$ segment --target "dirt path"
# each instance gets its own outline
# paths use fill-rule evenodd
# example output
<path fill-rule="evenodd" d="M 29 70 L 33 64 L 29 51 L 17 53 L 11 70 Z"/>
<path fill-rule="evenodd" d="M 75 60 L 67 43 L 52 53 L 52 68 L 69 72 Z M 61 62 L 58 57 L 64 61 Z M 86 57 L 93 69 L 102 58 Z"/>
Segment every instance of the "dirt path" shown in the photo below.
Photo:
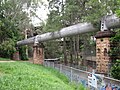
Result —
<path fill-rule="evenodd" d="M 0 63 L 9 62 L 16 62 L 14 61 L 0 61 Z"/>

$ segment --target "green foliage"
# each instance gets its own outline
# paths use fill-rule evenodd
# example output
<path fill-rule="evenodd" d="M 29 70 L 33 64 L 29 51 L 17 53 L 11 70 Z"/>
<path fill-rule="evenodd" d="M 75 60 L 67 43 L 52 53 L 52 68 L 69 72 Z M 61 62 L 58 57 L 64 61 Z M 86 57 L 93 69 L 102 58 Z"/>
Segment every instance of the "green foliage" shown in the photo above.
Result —
<path fill-rule="evenodd" d="M 102 17 L 108 15 L 114 14 L 116 11 L 119 15 L 119 10 L 120 0 L 48 0 L 49 2 L 49 9 L 50 13 L 49 13 L 47 22 L 45 28 L 44 28 L 46 32 L 50 31 L 54 31 L 59 30 L 63 27 L 65 27 L 78 23 L 87 22 L 91 22 L 94 26 L 94 27 L 98 28 L 99 31 L 100 27 L 100 22 Z M 88 34 L 83 36 L 85 38 L 83 42 L 84 50 L 85 54 L 91 55 L 95 55 L 95 42 L 90 40 L 90 35 L 92 34 Z M 79 49 L 78 51 L 74 49 L 78 46 L 80 46 L 81 45 L 74 46 L 77 44 L 74 39 L 73 41 L 73 36 L 69 41 L 73 42 L 74 43 L 70 43 L 70 48 L 68 50 L 71 53 L 68 55 L 71 55 L 71 58 L 75 56 L 76 57 L 75 52 L 77 51 L 78 53 Z M 52 48 L 49 52 L 51 53 L 48 55 L 53 54 L 54 57 L 54 55 L 52 51 L 53 49 L 55 50 L 56 50 L 54 46 L 54 45 L 48 45 L 49 48 Z M 82 36 L 82 35 L 81 34 L 80 38 L 81 40 Z M 63 50 L 66 52 L 67 50 Z M 93 35 L 95 35 L 94 33 Z M 51 47 L 53 46 L 53 48 Z M 65 54 L 64 56 L 66 56 Z M 73 54 L 74 56 L 72 56 Z M 116 49 L 117 51 L 117 48 Z"/>
<path fill-rule="evenodd" d="M 117 31 L 116 29 L 116 33 L 115 36 L 111 38 L 111 41 L 114 42 L 120 42 L 120 29 L 118 29 Z"/>
<path fill-rule="evenodd" d="M 13 58 L 11 57 L 12 55 L 16 50 L 14 41 L 12 39 L 8 39 L 10 40 L 7 40 L 1 43 L 0 46 L 0 53 L 1 57 L 9 58 Z"/>
<path fill-rule="evenodd" d="M 115 59 L 119 59 L 120 57 L 119 58 L 120 46 L 120 30 L 118 30 L 120 29 L 116 30 L 116 33 L 114 37 L 111 37 L 111 41 L 113 44 L 110 51 L 109 50 L 109 54 L 113 59 L 113 61 L 112 59 L 113 63 L 117 60 Z"/>
<path fill-rule="evenodd" d="M 26 54 L 26 52 L 27 46 L 22 46 L 20 47 L 19 48 L 20 59 L 22 60 L 28 60 L 28 58 Z"/>
<path fill-rule="evenodd" d="M 30 22 L 31 22 L 31 16 L 35 16 L 36 15 L 35 13 L 36 9 L 40 3 L 39 4 L 37 3 L 41 1 L 42 0 L 0 0 L 0 56 L 5 57 L 12 57 L 11 55 L 16 51 L 15 46 L 16 41 L 20 40 L 24 38 L 24 30 L 29 29 L 31 29 L 32 26 Z M 24 53 L 23 53 L 21 57 L 23 58 L 21 59 L 25 59 L 27 58 Z M 27 11 L 30 9 L 30 12 Z M 29 15 L 30 14 L 30 17 L 27 16 L 29 16 Z M 22 50 L 23 52 L 23 49 Z"/>
<path fill-rule="evenodd" d="M 120 7 L 117 7 L 115 11 L 115 12 L 119 18 L 120 16 Z M 116 6 L 119 6 L 120 4 L 120 0 L 115 1 L 119 4 Z"/>
<path fill-rule="evenodd" d="M 120 60 L 117 60 L 115 64 L 112 66 L 111 70 L 111 74 L 113 78 L 120 80 L 120 72 L 119 74 L 120 68 Z"/>
<path fill-rule="evenodd" d="M 57 71 L 50 68 L 46 68 L 42 66 L 38 65 L 34 65 L 29 63 L 17 62 L 8 63 L 10 62 L 6 63 L 0 63 L 0 89 L 3 90 L 75 90 L 72 86 L 68 84 L 68 80 L 65 76 L 61 74 Z"/>
<path fill-rule="evenodd" d="M 80 84 L 77 89 L 78 90 L 88 90 L 81 84 Z"/>
<path fill-rule="evenodd" d="M 116 30 L 116 35 L 115 36 L 111 38 L 111 42 L 113 43 L 113 47 L 111 47 L 111 49 L 109 53 L 112 58 L 113 65 L 111 69 L 111 74 L 113 78 L 118 79 L 120 80 L 120 73 L 118 73 L 120 70 L 120 60 L 119 60 L 120 58 L 119 54 L 120 50 L 120 30 Z"/>
<path fill-rule="evenodd" d="M 120 16 L 120 10 L 116 10 L 116 13 L 119 18 Z"/>
<path fill-rule="evenodd" d="M 7 58 L 1 58 L 0 56 L 0 61 L 9 61 L 11 59 Z"/>
<path fill-rule="evenodd" d="M 49 32 L 51 32 L 59 30 L 62 28 L 61 17 L 60 15 L 59 17 L 59 12 L 55 10 L 53 10 L 53 12 L 52 10 L 48 16 L 48 18 L 46 26 L 44 27 L 44 31 Z"/>
<path fill-rule="evenodd" d="M 85 5 L 86 9 L 85 7 L 86 11 L 85 9 L 86 14 L 87 15 L 83 16 L 83 20 L 85 21 L 92 22 L 98 29 L 100 26 L 100 21 L 102 17 L 109 14 L 109 15 L 114 14 L 116 9 L 119 7 L 119 2 L 118 4 L 117 0 L 85 0 L 87 1 Z"/>
<path fill-rule="evenodd" d="M 60 46 L 60 42 L 62 41 L 58 40 L 53 40 L 51 41 L 50 41 L 46 43 L 45 44 L 45 58 L 57 58 L 61 57 L 62 53 L 62 48 Z"/>
<path fill-rule="evenodd" d="M 71 86 L 75 88 L 75 90 L 87 90 L 87 88 L 86 88 L 81 84 L 77 84 L 74 82 L 69 84 L 71 85 Z"/>

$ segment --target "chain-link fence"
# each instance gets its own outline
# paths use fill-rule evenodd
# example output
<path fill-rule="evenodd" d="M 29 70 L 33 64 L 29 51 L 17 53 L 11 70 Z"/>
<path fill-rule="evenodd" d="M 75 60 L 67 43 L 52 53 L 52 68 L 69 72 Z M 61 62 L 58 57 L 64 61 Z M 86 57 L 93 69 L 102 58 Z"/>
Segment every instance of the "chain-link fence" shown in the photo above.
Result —
<path fill-rule="evenodd" d="M 92 73 L 90 72 L 89 72 L 82 70 L 67 66 L 60 64 L 59 64 L 52 62 L 45 61 L 44 64 L 45 66 L 55 68 L 56 69 L 67 76 L 71 82 L 81 83 L 86 87 L 88 87 L 88 74 Z M 120 80 L 113 79 L 108 77 L 101 77 L 102 81 L 98 82 L 98 84 L 96 90 L 106 90 L 104 89 L 106 85 L 108 85 L 113 88 L 113 87 L 117 87 L 116 88 L 115 90 L 120 90 Z M 91 90 L 94 90 L 95 88 L 94 89 L 92 88 Z"/>

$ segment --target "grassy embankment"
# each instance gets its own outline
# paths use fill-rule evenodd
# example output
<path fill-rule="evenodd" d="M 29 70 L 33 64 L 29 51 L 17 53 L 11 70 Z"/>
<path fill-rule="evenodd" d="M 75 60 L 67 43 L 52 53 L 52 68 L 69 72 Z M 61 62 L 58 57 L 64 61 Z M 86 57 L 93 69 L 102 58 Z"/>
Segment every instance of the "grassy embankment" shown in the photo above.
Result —
<path fill-rule="evenodd" d="M 10 61 L 10 59 L 8 58 L 1 58 L 0 56 L 0 61 Z"/>
<path fill-rule="evenodd" d="M 0 63 L 0 90 L 75 90 L 75 89 L 80 90 L 84 90 L 83 87 L 79 87 L 79 89 L 77 88 L 78 87 L 72 84 L 69 84 L 69 82 L 67 78 L 62 74 L 61 74 L 57 71 L 53 69 L 44 67 L 45 66 L 35 65 L 30 63 L 24 62 L 8 62 L 4 63 Z"/>

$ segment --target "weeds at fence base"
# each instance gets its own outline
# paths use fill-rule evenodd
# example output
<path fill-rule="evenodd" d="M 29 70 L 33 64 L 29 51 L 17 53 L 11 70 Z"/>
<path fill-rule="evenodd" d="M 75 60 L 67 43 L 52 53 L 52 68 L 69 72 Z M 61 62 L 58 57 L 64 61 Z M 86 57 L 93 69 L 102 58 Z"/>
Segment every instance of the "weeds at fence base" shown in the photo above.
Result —
<path fill-rule="evenodd" d="M 89 89 L 85 87 L 81 84 L 78 84 L 74 82 L 70 82 L 70 86 L 71 86 L 76 90 L 89 90 Z"/>

